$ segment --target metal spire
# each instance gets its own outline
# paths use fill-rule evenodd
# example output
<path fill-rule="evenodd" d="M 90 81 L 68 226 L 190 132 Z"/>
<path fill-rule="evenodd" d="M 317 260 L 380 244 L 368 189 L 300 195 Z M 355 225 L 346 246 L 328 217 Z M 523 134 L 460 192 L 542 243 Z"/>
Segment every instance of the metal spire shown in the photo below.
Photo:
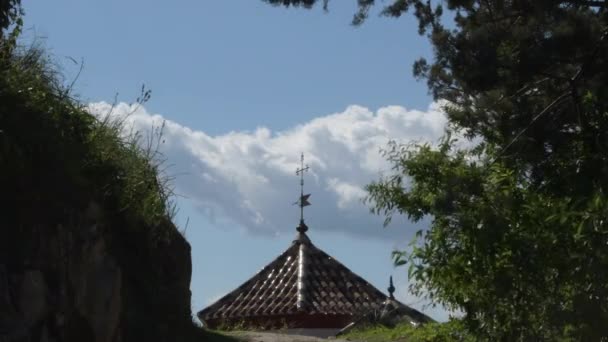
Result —
<path fill-rule="evenodd" d="M 299 201 L 293 204 L 299 204 L 301 211 L 300 223 L 298 227 L 297 226 L 297 231 L 303 233 L 307 231 L 308 229 L 304 222 L 303 211 L 303 207 L 310 205 L 308 201 L 310 194 L 304 195 L 303 189 L 304 181 L 303 176 L 304 172 L 309 171 L 309 166 L 304 164 L 304 156 L 302 152 L 301 157 L 301 168 L 296 170 L 296 175 L 300 175 L 301 195 Z"/>
<path fill-rule="evenodd" d="M 387 289 L 389 293 L 389 298 L 393 300 L 395 299 L 394 294 L 395 288 L 393 284 L 393 279 L 391 274 L 390 279 L 390 281 L 388 289 Z"/>

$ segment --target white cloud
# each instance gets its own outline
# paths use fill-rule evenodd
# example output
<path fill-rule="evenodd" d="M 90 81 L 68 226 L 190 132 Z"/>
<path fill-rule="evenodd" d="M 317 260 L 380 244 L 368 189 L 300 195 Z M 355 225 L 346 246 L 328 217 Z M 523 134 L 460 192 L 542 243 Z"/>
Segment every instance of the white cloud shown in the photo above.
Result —
<path fill-rule="evenodd" d="M 190 199 L 202 214 L 215 221 L 219 226 L 239 226 L 256 233 L 271 234 L 293 231 L 299 220 L 299 209 L 291 204 L 299 197 L 299 180 L 294 173 L 300 162 L 300 152 L 304 153 L 310 172 L 306 175 L 305 192 L 310 193 L 312 206 L 306 208 L 306 222 L 311 229 L 342 231 L 359 235 L 385 237 L 405 235 L 402 229 L 381 229 L 383 218 L 371 215 L 366 205 L 361 200 L 365 195 L 364 186 L 379 177 L 379 171 L 388 171 L 390 166 L 378 153 L 390 139 L 404 142 L 413 140 L 418 141 L 436 142 L 443 132 L 447 120 L 435 102 L 425 111 L 411 110 L 398 106 L 383 107 L 374 112 L 360 106 L 350 106 L 340 113 L 329 114 L 280 132 L 271 132 L 267 127 L 260 127 L 252 131 L 234 132 L 213 136 L 166 119 L 162 151 L 173 166 L 168 173 L 178 175 L 175 182 L 176 192 Z M 125 120 L 135 130 L 145 132 L 165 121 L 163 116 L 147 112 L 145 108 L 119 103 L 112 111 L 112 116 L 123 117 L 131 113 Z M 90 112 L 100 116 L 110 112 L 112 106 L 104 102 L 89 104 Z M 412 224 L 402 220 L 398 225 L 404 229 Z"/>
<path fill-rule="evenodd" d="M 330 178 L 328 181 L 328 189 L 333 192 L 338 196 L 337 206 L 341 209 L 346 209 L 348 208 L 365 197 L 366 193 L 361 187 L 356 185 L 341 181 L 336 178 Z"/>

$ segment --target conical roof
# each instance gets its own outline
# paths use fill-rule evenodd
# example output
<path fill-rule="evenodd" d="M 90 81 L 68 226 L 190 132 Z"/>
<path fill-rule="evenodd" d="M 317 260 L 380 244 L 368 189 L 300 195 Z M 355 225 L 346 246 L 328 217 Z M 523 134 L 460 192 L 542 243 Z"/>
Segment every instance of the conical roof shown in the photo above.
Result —
<path fill-rule="evenodd" d="M 395 321 L 400 320 L 405 320 L 413 324 L 424 323 L 433 321 L 431 318 L 420 312 L 396 300 L 394 296 L 395 288 L 393 284 L 393 277 L 390 276 L 388 291 L 389 295 L 385 302 L 383 303 L 380 317 L 384 319 L 390 319 Z"/>
<path fill-rule="evenodd" d="M 210 326 L 209 322 L 227 321 L 244 321 L 261 317 L 280 317 L 331 316 L 349 319 L 374 309 L 380 309 L 387 299 L 387 296 L 335 259 L 314 245 L 303 230 L 300 230 L 291 246 L 246 282 L 208 307 L 198 313 L 199 319 Z"/>
<path fill-rule="evenodd" d="M 380 314 L 380 320 L 388 324 L 386 325 L 394 325 L 400 322 L 408 322 L 414 325 L 417 325 L 423 323 L 434 322 L 434 320 L 428 316 L 392 298 L 388 298 L 383 304 Z"/>
<path fill-rule="evenodd" d="M 310 167 L 304 165 L 303 153 L 300 158 L 301 166 L 295 173 L 300 176 L 300 198 L 298 202 L 300 209 L 300 223 L 297 229 L 297 235 L 291 246 L 246 282 L 208 307 L 199 312 L 197 316 L 208 327 L 253 325 L 259 328 L 283 326 L 303 328 L 343 328 L 355 318 L 382 308 L 388 297 L 326 253 L 312 244 L 306 233 L 308 228 L 304 222 L 304 207 L 310 205 L 308 199 L 311 194 L 304 194 L 303 188 L 304 182 L 303 175 Z"/>

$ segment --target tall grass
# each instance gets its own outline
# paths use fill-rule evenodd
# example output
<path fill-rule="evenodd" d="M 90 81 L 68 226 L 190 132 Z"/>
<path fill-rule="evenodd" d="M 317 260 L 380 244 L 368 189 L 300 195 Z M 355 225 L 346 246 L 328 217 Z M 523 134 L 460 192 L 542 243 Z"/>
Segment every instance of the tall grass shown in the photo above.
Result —
<path fill-rule="evenodd" d="M 443 323 L 436 322 L 423 324 L 419 326 L 414 326 L 408 323 L 402 323 L 393 328 L 380 325 L 363 327 L 342 336 L 340 337 L 355 341 L 378 342 L 473 342 L 476 340 L 467 333 L 460 321 L 456 320 Z"/>
<path fill-rule="evenodd" d="M 86 105 L 78 101 L 72 93 L 73 80 L 67 85 L 50 57 L 38 46 L 22 47 L 9 45 L 6 40 L 0 42 L 0 163 L 4 181 L 9 182 L 11 177 L 27 176 L 41 180 L 38 187 L 14 189 L 22 194 L 16 196 L 27 200 L 23 193 L 30 191 L 29 198 L 35 198 L 42 193 L 53 196 L 56 205 L 89 196 L 113 209 L 113 214 L 133 216 L 147 225 L 153 226 L 158 221 L 175 218 L 176 210 L 172 179 L 167 173 L 167 161 L 160 151 L 163 126 L 153 127 L 149 133 L 133 132 L 126 134 L 125 119 L 114 117 L 111 113 L 99 119 L 89 113 Z M 150 92 L 142 87 L 142 94 L 136 101 L 140 106 L 150 98 Z"/>

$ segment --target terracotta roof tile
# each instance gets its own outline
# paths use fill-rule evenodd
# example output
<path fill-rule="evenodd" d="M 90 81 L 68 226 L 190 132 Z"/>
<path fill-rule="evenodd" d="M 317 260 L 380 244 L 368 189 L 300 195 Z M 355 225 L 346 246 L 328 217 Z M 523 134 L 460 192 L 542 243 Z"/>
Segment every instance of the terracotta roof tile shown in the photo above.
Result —
<path fill-rule="evenodd" d="M 336 260 L 312 244 L 306 234 L 301 232 L 289 248 L 255 275 L 233 291 L 198 313 L 198 317 L 203 321 L 215 319 L 226 319 L 299 314 L 323 314 L 355 316 L 367 310 L 380 308 L 388 297 Z"/>

